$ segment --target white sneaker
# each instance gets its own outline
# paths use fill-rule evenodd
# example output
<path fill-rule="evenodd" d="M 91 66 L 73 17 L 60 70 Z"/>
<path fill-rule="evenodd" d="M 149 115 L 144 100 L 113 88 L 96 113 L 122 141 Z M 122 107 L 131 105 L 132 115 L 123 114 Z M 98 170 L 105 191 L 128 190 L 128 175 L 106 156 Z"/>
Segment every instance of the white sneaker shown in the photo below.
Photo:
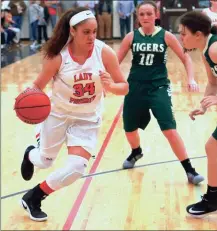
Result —
<path fill-rule="evenodd" d="M 33 44 L 30 45 L 31 50 L 32 49 L 35 49 L 37 44 L 37 41 L 34 41 Z"/>

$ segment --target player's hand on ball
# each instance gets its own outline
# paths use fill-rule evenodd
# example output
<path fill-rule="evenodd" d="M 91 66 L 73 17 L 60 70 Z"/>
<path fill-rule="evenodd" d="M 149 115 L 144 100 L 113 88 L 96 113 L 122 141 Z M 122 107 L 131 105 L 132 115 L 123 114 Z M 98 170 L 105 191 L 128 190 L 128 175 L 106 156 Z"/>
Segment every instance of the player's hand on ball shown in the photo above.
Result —
<path fill-rule="evenodd" d="M 42 92 L 38 87 L 37 89 L 34 85 L 33 87 L 28 87 L 21 93 L 25 94 L 27 92 L 35 92 L 33 91 L 38 92 Z"/>
<path fill-rule="evenodd" d="M 100 71 L 99 73 L 99 77 L 100 75 L 102 85 L 105 90 L 105 91 L 109 91 L 111 89 L 112 85 L 114 82 L 111 77 L 111 76 L 108 72 Z"/>
<path fill-rule="evenodd" d="M 189 115 L 192 120 L 195 120 L 195 116 L 199 115 L 203 115 L 206 111 L 205 109 L 201 108 L 200 109 L 196 109 L 192 111 L 191 111 Z"/>

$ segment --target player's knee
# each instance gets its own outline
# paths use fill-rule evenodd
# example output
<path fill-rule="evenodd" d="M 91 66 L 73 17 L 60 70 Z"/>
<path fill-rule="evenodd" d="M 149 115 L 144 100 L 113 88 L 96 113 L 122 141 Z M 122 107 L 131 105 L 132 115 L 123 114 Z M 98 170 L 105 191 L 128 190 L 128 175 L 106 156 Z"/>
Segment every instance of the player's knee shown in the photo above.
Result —
<path fill-rule="evenodd" d="M 216 141 L 212 136 L 207 142 L 205 145 L 206 155 L 207 153 L 207 158 L 216 158 L 217 154 L 215 150 L 216 145 Z"/>
<path fill-rule="evenodd" d="M 87 167 L 88 161 L 88 160 L 82 157 L 73 155 L 73 156 L 70 155 L 68 159 L 68 161 L 67 165 L 65 169 L 65 173 L 62 179 L 61 178 L 61 183 L 63 187 L 71 184 L 84 175 L 86 167 Z"/>
<path fill-rule="evenodd" d="M 69 185 L 71 184 L 82 177 L 84 175 L 88 162 L 88 160 L 82 157 L 75 155 L 69 155 L 67 161 L 67 163 L 65 167 L 56 171 L 50 175 L 47 179 L 47 181 L 49 185 L 52 189 L 56 190 Z"/>
<path fill-rule="evenodd" d="M 174 129 L 170 129 L 168 130 L 164 130 L 163 133 L 165 137 L 169 140 L 172 140 L 177 138 L 177 131 Z"/>
<path fill-rule="evenodd" d="M 52 158 L 41 156 L 41 162 L 42 162 L 41 166 L 38 167 L 42 169 L 50 168 L 52 166 L 55 159 L 53 158 Z"/>

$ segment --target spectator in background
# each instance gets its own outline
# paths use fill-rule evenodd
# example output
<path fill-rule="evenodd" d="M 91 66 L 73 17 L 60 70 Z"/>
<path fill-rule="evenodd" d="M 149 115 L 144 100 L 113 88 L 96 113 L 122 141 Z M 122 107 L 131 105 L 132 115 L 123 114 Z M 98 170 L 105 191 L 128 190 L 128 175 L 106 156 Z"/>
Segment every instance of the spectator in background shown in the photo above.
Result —
<path fill-rule="evenodd" d="M 217 28 L 217 0 L 210 0 L 211 7 L 210 8 L 206 8 L 203 10 L 203 14 L 204 13 L 210 18 L 212 22 L 212 26 L 216 26 Z"/>
<path fill-rule="evenodd" d="M 13 42 L 17 45 L 19 46 L 20 44 L 20 40 L 21 32 L 19 28 L 17 28 L 17 27 L 14 21 L 13 21 L 11 12 L 10 8 L 4 10 L 4 22 L 3 27 L 6 31 L 10 38 L 15 32 L 15 36 L 13 36 Z"/>
<path fill-rule="evenodd" d="M 77 1 L 77 7 L 86 7 L 90 9 L 94 15 L 96 14 L 95 9 L 95 1 Z"/>
<path fill-rule="evenodd" d="M 40 7 L 36 0 L 30 0 L 29 9 L 29 17 L 30 21 L 31 33 L 33 39 L 33 43 L 30 46 L 31 49 L 33 49 L 37 47 L 37 37 L 38 37 L 37 33 L 38 27 L 38 23 L 40 11 Z"/>
<path fill-rule="evenodd" d="M 145 0 L 134 0 L 134 4 L 135 8 L 142 2 Z"/>
<path fill-rule="evenodd" d="M 11 44 L 13 40 L 16 35 L 17 34 L 13 31 L 5 27 L 5 11 L 3 10 L 1 10 L 1 44 L 3 45 L 2 49 L 3 48 L 7 45 L 10 45 Z"/>
<path fill-rule="evenodd" d="M 57 11 L 59 3 L 59 1 L 57 0 L 49 1 L 51 0 L 46 0 L 45 3 L 48 8 L 48 13 L 49 11 L 50 18 L 52 29 L 55 27 L 57 20 Z"/>
<path fill-rule="evenodd" d="M 48 8 L 43 0 L 41 0 L 40 3 L 39 19 L 38 22 L 38 37 L 37 44 L 39 48 L 41 45 L 42 35 L 42 31 L 43 33 L 43 37 L 46 42 L 48 40 L 47 31 L 47 26 L 50 14 L 49 16 L 49 13 Z"/>
<path fill-rule="evenodd" d="M 160 18 L 161 17 L 160 14 L 161 4 L 161 0 L 157 0 L 159 1 L 156 1 L 157 9 L 157 19 L 155 20 L 155 24 L 156 26 L 160 26 L 161 23 Z"/>
<path fill-rule="evenodd" d="M 99 35 L 100 39 L 111 39 L 112 35 L 112 0 L 99 0 L 99 2 L 97 6 L 97 17 L 98 21 Z"/>
<path fill-rule="evenodd" d="M 66 1 L 68 0 L 61 0 L 59 1 L 60 11 L 60 15 L 61 15 L 71 8 L 76 7 L 77 5 L 77 1 L 75 0 L 68 1 L 70 0 Z"/>
<path fill-rule="evenodd" d="M 86 7 L 90 9 L 95 16 L 96 14 L 96 6 L 98 3 L 98 1 L 97 1 L 91 0 L 93 1 L 77 1 L 77 6 L 80 7 Z"/>
<path fill-rule="evenodd" d="M 1 10 L 7 9 L 9 6 L 10 1 L 8 1 L 2 0 L 1 3 Z"/>
<path fill-rule="evenodd" d="M 1 49 L 5 47 L 6 43 L 6 36 L 5 31 L 3 27 L 4 21 L 4 13 L 1 9 L 1 30 L 0 28 L 1 32 Z"/>
<path fill-rule="evenodd" d="M 4 30 L 2 26 L 2 24 L 0 29 L 1 31 L 1 49 L 5 47 L 6 43 L 6 40 Z"/>
<path fill-rule="evenodd" d="M 135 9 L 133 17 L 134 18 L 133 22 L 134 20 L 133 24 L 134 22 L 134 29 L 135 29 L 139 27 L 136 13 L 136 9 L 139 4 L 145 0 L 134 0 L 134 5 Z"/>
<path fill-rule="evenodd" d="M 127 32 L 127 35 L 131 30 L 131 16 L 135 10 L 134 3 L 134 1 L 118 1 L 117 7 L 118 15 L 119 13 L 120 22 L 120 26 L 121 38 L 122 40 L 125 36 Z"/>
<path fill-rule="evenodd" d="M 20 31 L 22 26 L 22 21 L 23 15 L 26 9 L 26 5 L 24 1 L 22 0 L 11 0 L 9 4 L 9 6 L 11 9 L 12 18 L 15 23 L 18 29 L 19 27 Z"/>
<path fill-rule="evenodd" d="M 202 8 L 209 8 L 210 6 L 210 1 L 208 0 L 199 0 L 199 7 Z"/>

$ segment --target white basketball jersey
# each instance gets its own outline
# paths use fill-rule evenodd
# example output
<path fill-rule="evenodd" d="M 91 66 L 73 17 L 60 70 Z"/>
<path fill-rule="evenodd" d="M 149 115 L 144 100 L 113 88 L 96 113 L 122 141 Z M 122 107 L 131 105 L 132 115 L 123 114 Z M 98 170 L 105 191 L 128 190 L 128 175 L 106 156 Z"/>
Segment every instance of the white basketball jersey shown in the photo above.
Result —
<path fill-rule="evenodd" d="M 207 15 L 211 20 L 212 21 L 212 25 L 216 24 L 217 26 L 217 13 L 214 12 L 209 9 L 211 8 L 206 8 L 202 11 L 205 12 Z"/>
<path fill-rule="evenodd" d="M 102 49 L 106 44 L 98 40 L 95 40 L 94 48 L 93 48 L 92 52 L 86 60 L 84 64 L 80 65 L 73 59 L 72 55 L 73 51 L 70 50 L 69 46 L 67 46 L 61 51 L 62 61 L 59 71 L 54 78 L 52 91 L 51 98 L 51 102 L 56 106 L 64 109 L 71 113 L 92 113 L 101 111 L 103 100 L 103 90 L 100 79 L 99 75 L 99 71 L 104 71 L 105 69 L 102 59 Z"/>

